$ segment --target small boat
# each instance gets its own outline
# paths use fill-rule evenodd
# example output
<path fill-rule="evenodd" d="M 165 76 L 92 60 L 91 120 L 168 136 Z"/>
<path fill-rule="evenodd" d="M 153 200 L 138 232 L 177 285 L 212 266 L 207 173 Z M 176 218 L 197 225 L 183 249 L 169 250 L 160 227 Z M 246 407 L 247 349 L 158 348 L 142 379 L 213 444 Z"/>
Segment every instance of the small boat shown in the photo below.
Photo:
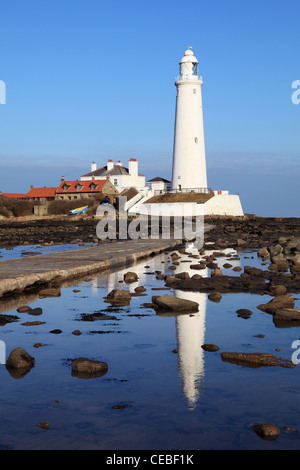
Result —
<path fill-rule="evenodd" d="M 71 215 L 80 214 L 86 212 L 88 210 L 88 206 L 84 206 L 84 207 L 77 208 L 69 211 L 70 216 Z"/>

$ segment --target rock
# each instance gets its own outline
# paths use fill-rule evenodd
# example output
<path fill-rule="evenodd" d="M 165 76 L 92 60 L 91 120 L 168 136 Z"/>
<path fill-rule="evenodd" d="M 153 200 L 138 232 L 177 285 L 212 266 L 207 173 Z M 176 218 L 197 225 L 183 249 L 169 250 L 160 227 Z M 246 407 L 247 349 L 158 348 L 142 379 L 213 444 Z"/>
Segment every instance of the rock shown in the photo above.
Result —
<path fill-rule="evenodd" d="M 179 273 L 175 274 L 175 278 L 182 279 L 189 279 L 190 277 L 189 273 L 187 272 L 181 272 L 183 273 Z"/>
<path fill-rule="evenodd" d="M 215 352 L 219 350 L 219 347 L 217 345 L 213 344 L 204 344 L 200 347 L 206 351 L 213 352 Z"/>
<path fill-rule="evenodd" d="M 3 326 L 7 324 L 8 323 L 14 322 L 18 320 L 19 318 L 18 316 L 12 315 L 0 314 L 0 326 Z"/>
<path fill-rule="evenodd" d="M 277 357 L 272 354 L 266 353 L 246 353 L 226 352 L 222 352 L 221 355 L 223 361 L 233 363 L 238 365 L 256 368 L 268 366 L 277 366 L 288 367 L 292 368 L 296 366 L 290 361 L 282 361 Z"/>
<path fill-rule="evenodd" d="M 20 313 L 25 313 L 30 311 L 31 310 L 33 309 L 29 306 L 19 306 L 21 307 L 17 308 L 17 312 Z"/>
<path fill-rule="evenodd" d="M 46 322 L 37 321 L 33 321 L 31 322 L 26 322 L 21 324 L 21 325 L 28 326 L 33 326 L 45 324 Z"/>
<path fill-rule="evenodd" d="M 165 295 L 158 297 L 152 297 L 152 302 L 159 307 L 159 311 L 169 311 L 182 312 L 180 313 L 187 312 L 187 313 L 194 312 L 198 312 L 199 303 L 191 301 L 186 299 L 182 299 L 174 296 Z"/>
<path fill-rule="evenodd" d="M 17 347 L 12 351 L 11 352 L 7 360 L 6 361 L 6 367 L 15 369 L 22 368 L 31 368 L 34 366 L 35 360 L 31 355 L 22 348 L 21 347 Z"/>
<path fill-rule="evenodd" d="M 131 295 L 129 291 L 121 289 L 113 289 L 108 295 L 106 299 L 110 303 L 124 304 L 128 305 L 131 299 Z"/>
<path fill-rule="evenodd" d="M 218 292 L 212 292 L 212 293 L 208 295 L 208 299 L 214 302 L 220 302 L 220 301 L 222 297 L 220 293 Z"/>
<path fill-rule="evenodd" d="M 39 292 L 39 296 L 40 298 L 51 297 L 57 297 L 61 296 L 61 292 L 59 288 L 46 288 L 48 289 L 44 289 Z"/>
<path fill-rule="evenodd" d="M 206 269 L 206 265 L 202 263 L 198 263 L 200 264 L 194 264 L 190 265 L 190 269 L 199 270 Z"/>
<path fill-rule="evenodd" d="M 136 282 L 138 279 L 138 275 L 134 272 L 128 272 L 124 274 L 124 281 L 125 283 L 129 283 Z"/>
<path fill-rule="evenodd" d="M 300 254 L 296 254 L 292 259 L 292 262 L 293 266 L 300 266 Z"/>
<path fill-rule="evenodd" d="M 287 321 L 300 321 L 300 309 L 287 308 L 283 308 L 281 309 L 277 309 L 273 316 L 274 322 Z"/>
<path fill-rule="evenodd" d="M 135 292 L 139 293 L 141 292 L 145 292 L 146 290 L 146 288 L 142 286 L 139 286 L 134 289 L 135 291 Z"/>
<path fill-rule="evenodd" d="M 238 272 L 242 270 L 243 269 L 239 266 L 237 266 L 233 268 L 233 271 Z"/>
<path fill-rule="evenodd" d="M 244 269 L 244 273 L 249 275 L 252 276 L 262 276 L 264 271 L 258 268 L 249 266 L 245 266 Z"/>
<path fill-rule="evenodd" d="M 49 421 L 45 421 L 43 422 L 38 424 L 38 427 L 44 429 L 48 429 L 49 427 Z"/>
<path fill-rule="evenodd" d="M 73 335 L 78 336 L 82 334 L 80 330 L 74 330 L 72 333 Z"/>
<path fill-rule="evenodd" d="M 248 317 L 252 315 L 252 311 L 247 309 L 239 309 L 235 312 L 237 313 L 239 317 L 246 318 L 250 318 Z"/>
<path fill-rule="evenodd" d="M 287 288 L 283 285 L 277 285 L 271 284 L 269 287 L 269 291 L 270 295 L 279 296 L 285 295 L 287 292 Z"/>
<path fill-rule="evenodd" d="M 215 268 L 211 273 L 211 277 L 220 276 L 224 275 L 223 274 L 220 268 Z"/>
<path fill-rule="evenodd" d="M 177 276 L 166 276 L 165 280 L 166 284 L 169 284 L 178 283 L 182 280 L 181 279 L 176 277 Z"/>
<path fill-rule="evenodd" d="M 271 301 L 266 304 L 262 304 L 257 307 L 260 310 L 264 312 L 272 314 L 273 312 L 274 314 L 277 309 L 288 308 L 294 308 L 295 303 L 293 295 L 282 295 L 284 296 L 280 296 L 274 297 Z"/>
<path fill-rule="evenodd" d="M 92 360 L 87 358 L 79 358 L 72 361 L 71 365 L 72 371 L 72 375 L 81 378 L 88 378 L 99 377 L 105 374 L 108 370 L 108 366 L 106 362 Z"/>
<path fill-rule="evenodd" d="M 270 258 L 270 254 L 267 248 L 265 247 L 262 248 L 258 251 L 257 256 L 264 259 L 265 260 L 269 259 Z"/>
<path fill-rule="evenodd" d="M 37 316 L 42 314 L 42 309 L 38 307 L 33 309 L 32 309 L 28 311 L 29 316 L 30 315 Z"/>
<path fill-rule="evenodd" d="M 58 329 L 54 329 L 50 331 L 50 333 L 55 334 L 61 334 L 62 332 L 62 330 Z"/>
<path fill-rule="evenodd" d="M 280 433 L 280 431 L 278 427 L 272 424 L 268 423 L 265 424 L 261 423 L 254 423 L 250 425 L 250 429 L 254 430 L 259 437 L 265 440 L 271 441 L 277 439 Z"/>

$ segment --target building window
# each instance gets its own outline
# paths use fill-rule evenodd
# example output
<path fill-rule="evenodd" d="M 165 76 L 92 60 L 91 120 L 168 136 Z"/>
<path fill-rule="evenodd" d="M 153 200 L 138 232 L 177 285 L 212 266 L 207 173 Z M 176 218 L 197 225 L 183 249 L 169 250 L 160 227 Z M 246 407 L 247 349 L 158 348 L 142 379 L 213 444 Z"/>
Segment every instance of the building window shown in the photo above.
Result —
<path fill-rule="evenodd" d="M 115 177 L 114 181 L 114 185 L 117 185 L 117 179 Z"/>
<path fill-rule="evenodd" d="M 199 138 L 195 137 L 195 143 L 198 144 L 198 139 Z"/>
<path fill-rule="evenodd" d="M 196 89 L 193 89 L 193 93 L 196 94 Z"/>

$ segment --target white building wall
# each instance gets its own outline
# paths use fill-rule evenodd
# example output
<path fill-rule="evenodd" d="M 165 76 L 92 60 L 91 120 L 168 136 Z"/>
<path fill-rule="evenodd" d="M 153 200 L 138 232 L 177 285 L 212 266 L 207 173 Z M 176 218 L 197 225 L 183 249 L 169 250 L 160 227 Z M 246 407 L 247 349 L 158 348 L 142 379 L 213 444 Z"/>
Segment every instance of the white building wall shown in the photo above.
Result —
<path fill-rule="evenodd" d="M 203 204 L 191 203 L 173 203 L 169 204 L 163 203 L 143 204 L 142 202 L 133 207 L 130 212 L 134 212 L 142 214 L 147 214 L 155 216 L 164 215 L 162 214 L 173 216 L 197 216 L 208 215 L 231 216 L 242 216 L 244 215 L 239 196 L 237 195 L 219 195 L 213 197 Z"/>

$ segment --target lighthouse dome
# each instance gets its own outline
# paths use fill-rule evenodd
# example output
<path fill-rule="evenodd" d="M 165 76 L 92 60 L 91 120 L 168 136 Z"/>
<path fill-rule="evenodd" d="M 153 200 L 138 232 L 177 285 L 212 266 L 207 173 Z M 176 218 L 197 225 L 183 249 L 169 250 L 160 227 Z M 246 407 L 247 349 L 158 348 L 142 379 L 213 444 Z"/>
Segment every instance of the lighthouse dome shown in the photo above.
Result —
<path fill-rule="evenodd" d="M 190 49 L 186 50 L 184 55 L 180 62 L 180 70 L 178 79 L 181 80 L 198 80 L 198 61 L 196 57 L 194 55 L 193 51 L 189 48 Z"/>
<path fill-rule="evenodd" d="M 198 61 L 196 57 L 195 58 L 194 53 L 191 49 L 187 49 L 185 52 L 185 53 L 180 62 L 180 64 L 183 63 L 198 63 Z"/>

